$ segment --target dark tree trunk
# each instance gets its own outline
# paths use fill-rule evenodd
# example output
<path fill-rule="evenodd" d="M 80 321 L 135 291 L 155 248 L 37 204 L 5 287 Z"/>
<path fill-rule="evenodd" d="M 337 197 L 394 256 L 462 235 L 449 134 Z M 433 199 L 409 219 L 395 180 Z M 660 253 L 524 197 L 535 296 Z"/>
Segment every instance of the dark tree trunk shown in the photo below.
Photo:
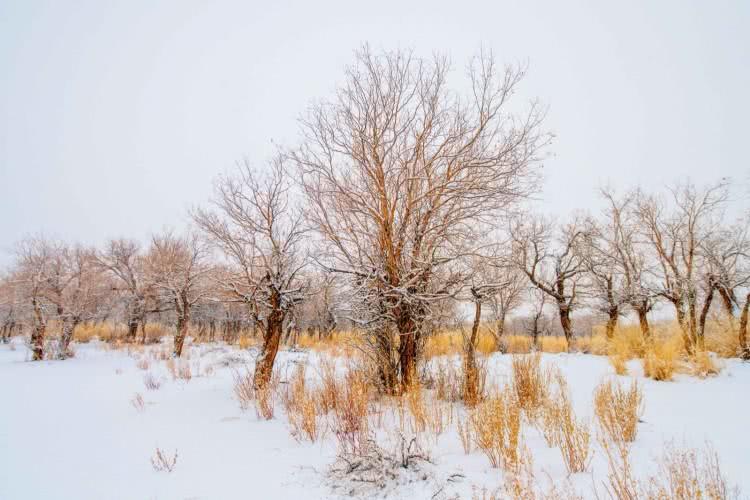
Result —
<path fill-rule="evenodd" d="M 464 385 L 463 398 L 466 405 L 471 407 L 477 404 L 479 400 L 479 377 L 476 359 L 476 347 L 481 316 L 481 312 L 482 304 L 480 300 L 475 300 L 475 315 L 469 339 L 465 339 L 464 354 Z"/>
<path fill-rule="evenodd" d="M 639 323 L 641 332 L 644 339 L 648 341 L 651 337 L 650 325 L 648 320 L 647 311 L 646 307 L 641 306 L 636 308 L 636 312 L 638 316 Z"/>
<path fill-rule="evenodd" d="M 281 308 L 281 298 L 278 294 L 274 294 L 271 298 L 271 310 L 266 321 L 262 348 L 257 358 L 253 382 L 256 390 L 262 390 L 266 388 L 270 382 L 272 377 L 275 358 L 277 354 L 283 331 L 283 326 L 285 313 Z"/>
<path fill-rule="evenodd" d="M 411 311 L 407 309 L 399 314 L 399 319 L 397 323 L 399 334 L 399 362 L 402 391 L 406 391 L 416 383 L 418 339 L 418 330 L 412 316 Z"/>
<path fill-rule="evenodd" d="M 40 305 L 36 299 L 32 299 L 32 303 L 34 315 L 34 323 L 31 338 L 32 361 L 44 360 L 44 345 L 46 330 L 46 320 Z"/>
<path fill-rule="evenodd" d="M 173 355 L 180 358 L 182 353 L 184 342 L 188 332 L 189 318 L 189 314 L 187 311 L 177 317 L 177 332 L 174 338 L 174 346 Z"/>
<path fill-rule="evenodd" d="M 570 347 L 572 339 L 572 325 L 570 315 L 570 309 L 566 303 L 562 302 L 558 302 L 559 314 L 561 326 L 567 342 Z"/>
<path fill-rule="evenodd" d="M 615 306 L 611 306 L 608 312 L 608 319 L 606 325 L 606 337 L 609 341 L 613 338 L 615 329 L 617 326 L 619 315 L 619 307 Z"/>
<path fill-rule="evenodd" d="M 699 318 L 698 328 L 697 335 L 697 345 L 700 350 L 704 349 L 705 345 L 705 325 L 706 321 L 714 295 L 714 288 L 710 288 L 709 292 L 704 301 Z"/>
<path fill-rule="evenodd" d="M 495 330 L 493 334 L 495 342 L 495 347 L 497 351 L 502 352 L 502 338 L 504 334 L 506 314 L 504 310 L 503 310 L 495 325 Z"/>

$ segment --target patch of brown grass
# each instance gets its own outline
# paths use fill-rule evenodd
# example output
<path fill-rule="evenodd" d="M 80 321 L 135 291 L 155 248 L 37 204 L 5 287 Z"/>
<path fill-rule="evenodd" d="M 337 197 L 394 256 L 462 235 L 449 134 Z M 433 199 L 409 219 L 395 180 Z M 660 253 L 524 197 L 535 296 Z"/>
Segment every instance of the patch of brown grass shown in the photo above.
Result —
<path fill-rule="evenodd" d="M 487 456 L 492 467 L 502 467 L 512 471 L 518 464 L 521 421 L 521 409 L 516 400 L 512 389 L 507 387 L 487 398 L 470 413 L 469 418 L 471 429 L 471 434 L 477 447 Z"/>
<path fill-rule="evenodd" d="M 643 390 L 635 380 L 628 388 L 624 388 L 621 384 L 611 381 L 602 382 L 595 390 L 594 399 L 594 409 L 600 428 L 610 439 L 616 442 L 631 442 L 635 440 L 638 422 L 643 410 Z"/>

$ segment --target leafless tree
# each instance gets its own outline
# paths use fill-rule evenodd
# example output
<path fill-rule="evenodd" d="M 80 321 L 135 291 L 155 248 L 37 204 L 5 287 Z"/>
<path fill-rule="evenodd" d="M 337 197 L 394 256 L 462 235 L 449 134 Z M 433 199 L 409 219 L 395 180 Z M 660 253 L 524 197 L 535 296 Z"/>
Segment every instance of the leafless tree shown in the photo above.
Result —
<path fill-rule="evenodd" d="M 746 217 L 732 225 L 720 228 L 703 244 L 705 261 L 703 272 L 705 286 L 712 286 L 721 299 L 731 329 L 737 332 L 739 343 L 739 354 L 744 358 L 750 358 L 750 347 L 747 343 L 748 309 L 750 304 L 750 218 Z M 711 301 L 706 299 L 700 316 L 699 325 L 701 336 L 705 326 L 705 320 Z M 739 326 L 736 321 L 735 311 L 739 311 Z"/>
<path fill-rule="evenodd" d="M 19 292 L 19 279 L 12 271 L 0 277 L 0 343 L 9 343 L 13 335 L 20 326 L 21 317 L 20 313 L 21 305 L 21 298 Z"/>
<path fill-rule="evenodd" d="M 550 318 L 546 315 L 546 307 L 549 302 L 549 295 L 537 287 L 527 289 L 529 301 L 530 311 L 526 317 L 522 319 L 522 326 L 526 333 L 531 336 L 533 345 L 535 349 L 539 347 L 539 337 L 547 336 L 551 334 Z"/>
<path fill-rule="evenodd" d="M 375 55 L 366 46 L 356 53 L 356 63 L 347 69 L 346 80 L 333 100 L 316 103 L 302 120 L 303 144 L 291 155 L 299 167 L 309 208 L 306 215 L 328 244 L 326 268 L 349 278 L 354 295 L 359 301 L 354 321 L 385 340 L 394 331 L 398 336 L 399 375 L 402 388 L 413 384 L 421 338 L 435 302 L 454 295 L 465 279 L 449 270 L 456 260 L 476 251 L 477 240 L 515 203 L 537 187 L 536 167 L 549 136 L 541 131 L 543 113 L 535 103 L 524 116 L 511 113 L 506 105 L 525 73 L 522 68 L 499 69 L 488 53 L 474 59 L 468 70 L 471 90 L 467 98 L 448 88 L 449 63 L 444 56 L 425 61 L 404 50 Z"/>
<path fill-rule="evenodd" d="M 497 349 L 500 350 L 508 316 L 522 305 L 527 286 L 527 279 L 509 259 L 505 264 L 493 266 L 487 271 L 491 276 L 490 281 L 503 284 L 502 286 L 492 289 L 486 300 L 490 310 L 491 327 L 490 331 L 495 339 Z"/>
<path fill-rule="evenodd" d="M 673 305 L 682 331 L 686 349 L 691 352 L 697 347 L 702 348 L 703 342 L 702 332 L 699 327 L 699 310 L 709 308 L 715 289 L 715 284 L 710 276 L 701 291 L 702 281 L 707 278 L 699 271 L 706 262 L 704 245 L 720 227 L 722 209 L 728 198 L 728 184 L 724 181 L 700 189 L 689 182 L 680 183 L 670 188 L 672 210 L 668 209 L 663 200 L 654 195 L 641 194 L 638 198 L 637 213 L 642 232 L 659 262 L 657 273 L 659 284 L 657 293 Z"/>
<path fill-rule="evenodd" d="M 606 203 L 601 233 L 601 250 L 606 253 L 605 262 L 614 267 L 613 286 L 618 279 L 622 290 L 606 302 L 617 303 L 621 299 L 625 299 L 637 316 L 643 338 L 648 339 L 652 336 L 648 316 L 655 305 L 658 296 L 651 281 L 653 263 L 644 240 L 639 238 L 640 231 L 637 207 L 638 191 L 631 191 L 619 196 L 613 189 L 605 188 L 600 192 Z"/>
<path fill-rule="evenodd" d="M 220 177 L 216 183 L 213 203 L 215 210 L 198 209 L 192 214 L 195 222 L 223 253 L 230 264 L 218 278 L 218 285 L 230 300 L 241 302 L 247 306 L 256 323 L 263 327 L 263 344 L 256 363 L 254 382 L 256 388 L 264 388 L 270 380 L 285 321 L 289 313 L 303 298 L 304 292 L 301 272 L 308 262 L 303 244 L 305 229 L 301 212 L 293 206 L 291 198 L 292 181 L 281 157 L 276 157 L 270 164 L 266 172 L 254 173 L 247 163 L 243 164 L 236 175 Z"/>
<path fill-rule="evenodd" d="M 517 266 L 528 278 L 532 285 L 553 299 L 557 307 L 561 326 L 566 339 L 571 342 L 573 334 L 571 316 L 572 311 L 580 305 L 581 294 L 586 272 L 586 264 L 582 247 L 586 240 L 590 225 L 586 220 L 577 217 L 571 222 L 564 225 L 555 231 L 552 221 L 543 217 L 529 216 L 526 221 L 516 220 L 510 229 L 513 241 L 513 257 Z"/>
<path fill-rule="evenodd" d="M 137 332 L 140 325 L 144 342 L 146 337 L 146 322 L 149 313 L 158 312 L 162 309 L 156 302 L 156 298 L 144 275 L 144 262 L 139 243 L 135 240 L 121 239 L 116 239 L 108 242 L 105 249 L 95 254 L 98 265 L 109 272 L 115 279 L 114 290 L 120 293 L 124 299 L 126 320 L 128 331 L 127 337 L 130 342 L 136 341 Z"/>
<path fill-rule="evenodd" d="M 59 247 L 56 243 L 42 237 L 33 237 L 21 241 L 16 247 L 16 283 L 19 287 L 22 300 L 30 309 L 31 337 L 29 346 L 32 353 L 32 361 L 43 360 L 45 355 L 46 337 L 48 318 L 52 305 L 46 300 L 50 277 L 54 274 L 52 270 L 54 257 Z"/>
<path fill-rule="evenodd" d="M 208 246 L 197 234 L 189 234 L 179 237 L 169 230 L 161 234 L 153 236 L 150 248 L 145 257 L 145 275 L 147 280 L 163 298 L 163 303 L 170 304 L 176 315 L 176 332 L 173 351 L 174 356 L 180 357 L 191 319 L 191 312 L 194 305 L 209 295 L 212 291 L 208 277 L 211 268 L 208 262 Z"/>

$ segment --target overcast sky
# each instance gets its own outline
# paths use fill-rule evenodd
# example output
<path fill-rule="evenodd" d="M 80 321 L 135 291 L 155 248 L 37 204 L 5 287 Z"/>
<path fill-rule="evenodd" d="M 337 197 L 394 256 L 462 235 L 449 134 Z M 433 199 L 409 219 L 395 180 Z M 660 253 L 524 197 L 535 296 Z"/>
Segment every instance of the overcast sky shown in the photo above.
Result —
<path fill-rule="evenodd" d="M 545 165 L 544 211 L 560 212 L 597 207 L 595 189 L 604 183 L 627 186 L 639 183 L 657 188 L 684 175 L 701 184 L 727 175 L 747 183 L 750 164 L 747 159 L 750 76 L 750 1 L 738 1 L 505 2 L 387 2 L 326 2 L 120 1 L 0 1 L 0 250 L 7 251 L 21 237 L 38 233 L 96 244 L 109 237 L 130 236 L 142 239 L 165 226 L 183 227 L 188 206 L 207 200 L 214 176 L 229 169 L 244 156 L 261 165 L 273 149 L 272 143 L 293 144 L 297 136 L 297 117 L 311 100 L 331 95 L 357 47 L 366 41 L 376 49 L 410 48 L 427 57 L 435 50 L 449 54 L 458 72 L 481 45 L 492 49 L 500 62 L 529 61 L 530 69 L 519 99 L 538 98 L 549 107 L 547 125 L 557 136 Z"/>

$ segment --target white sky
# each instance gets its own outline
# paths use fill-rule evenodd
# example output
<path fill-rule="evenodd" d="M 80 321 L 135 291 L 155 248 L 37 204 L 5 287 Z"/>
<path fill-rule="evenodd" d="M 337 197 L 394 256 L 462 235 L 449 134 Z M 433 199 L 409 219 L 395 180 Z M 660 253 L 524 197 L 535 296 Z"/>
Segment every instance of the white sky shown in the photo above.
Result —
<path fill-rule="evenodd" d="M 624 186 L 640 183 L 656 188 L 683 175 L 704 183 L 726 175 L 745 182 L 750 178 L 746 149 L 750 111 L 750 1 L 506 2 L 284 2 L 161 1 L 0 1 L 0 251 L 6 251 L 19 239 L 35 232 L 94 244 L 118 235 L 142 238 L 166 225 L 180 228 L 186 221 L 186 208 L 209 198 L 212 178 L 245 156 L 260 165 L 272 151 L 272 140 L 286 145 L 296 141 L 298 115 L 312 99 L 329 96 L 360 43 L 368 42 L 375 48 L 407 47 L 426 57 L 433 51 L 448 52 L 458 72 L 481 44 L 492 49 L 500 62 L 530 61 L 530 72 L 522 87 L 521 100 L 536 97 L 549 106 L 547 126 L 558 135 L 545 168 L 544 211 L 559 212 L 596 207 L 595 188 L 605 182 Z"/>

